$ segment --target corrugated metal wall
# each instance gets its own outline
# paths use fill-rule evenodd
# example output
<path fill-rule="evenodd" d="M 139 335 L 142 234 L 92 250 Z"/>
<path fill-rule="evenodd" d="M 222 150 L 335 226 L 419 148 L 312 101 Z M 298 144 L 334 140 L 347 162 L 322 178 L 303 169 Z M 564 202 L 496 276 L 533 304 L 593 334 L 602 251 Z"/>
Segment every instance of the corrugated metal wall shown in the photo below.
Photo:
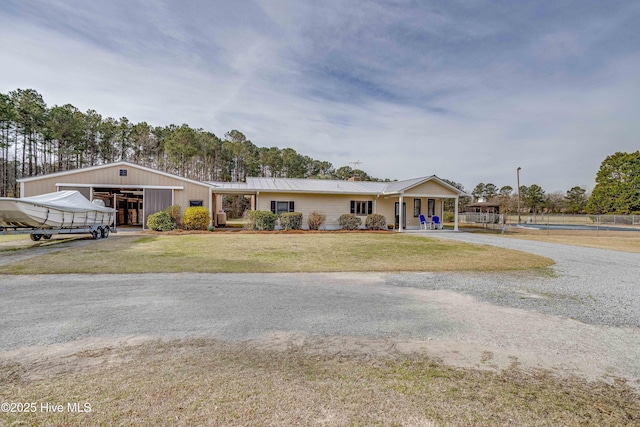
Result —
<path fill-rule="evenodd" d="M 146 224 L 149 215 L 166 209 L 167 207 L 172 205 L 172 194 L 173 190 L 169 189 L 144 189 L 144 195 L 143 214 L 144 224 Z"/>

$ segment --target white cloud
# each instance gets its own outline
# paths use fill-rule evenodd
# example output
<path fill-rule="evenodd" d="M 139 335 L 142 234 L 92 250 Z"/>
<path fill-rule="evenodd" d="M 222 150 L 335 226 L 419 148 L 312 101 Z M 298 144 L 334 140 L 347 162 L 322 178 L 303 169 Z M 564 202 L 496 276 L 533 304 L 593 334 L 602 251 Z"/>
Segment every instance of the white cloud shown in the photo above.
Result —
<path fill-rule="evenodd" d="M 232 129 L 239 129 L 258 146 L 292 147 L 303 154 L 332 162 L 336 168 L 361 159 L 363 169 L 375 176 L 399 179 L 434 174 L 463 183 L 469 190 L 479 182 L 515 186 L 515 169 L 521 165 L 523 184 L 538 183 L 549 192 L 592 183 L 601 160 L 615 151 L 636 151 L 639 127 L 636 119 L 640 104 L 638 45 L 629 42 L 624 19 L 631 13 L 606 16 L 598 11 L 588 11 L 588 26 L 578 19 L 560 26 L 560 17 L 525 25 L 529 16 L 508 11 L 509 20 L 500 19 L 494 6 L 467 12 L 449 7 L 420 7 L 411 9 L 403 2 L 314 4 L 267 0 L 258 3 L 185 6 L 159 0 L 153 3 L 132 3 L 97 11 L 93 6 L 76 3 L 65 15 L 53 6 L 50 21 L 39 19 L 36 11 L 0 15 L 0 37 L 6 42 L 1 54 L 3 62 L 12 66 L 0 68 L 0 92 L 29 87 L 39 91 L 49 105 L 71 103 L 83 110 L 93 108 L 103 115 L 160 125 L 187 123 L 222 135 Z M 617 39 L 616 49 L 603 49 Z"/>

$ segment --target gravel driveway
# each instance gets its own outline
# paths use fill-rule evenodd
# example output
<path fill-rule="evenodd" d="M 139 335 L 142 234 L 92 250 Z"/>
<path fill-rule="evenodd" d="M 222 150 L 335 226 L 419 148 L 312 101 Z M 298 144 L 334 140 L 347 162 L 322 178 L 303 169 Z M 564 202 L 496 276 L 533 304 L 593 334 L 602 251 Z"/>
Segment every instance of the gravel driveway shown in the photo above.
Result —
<path fill-rule="evenodd" d="M 31 352 L 36 355 L 46 346 L 81 346 L 94 340 L 126 341 L 134 337 L 179 338 L 189 336 L 206 336 L 227 340 L 251 340 L 262 346 L 315 345 L 320 351 L 383 354 L 426 352 L 454 365 L 503 368 L 517 363 L 527 368 L 542 368 L 594 378 L 606 376 L 624 377 L 640 389 L 640 285 L 638 277 L 640 255 L 466 233 L 441 232 L 430 236 L 496 245 L 543 255 L 555 259 L 554 274 L 508 273 L 499 274 L 421 273 L 391 274 L 365 273 L 297 274 L 189 274 L 0 276 L 0 357 L 8 358 Z"/>
<path fill-rule="evenodd" d="M 404 286 L 413 286 L 426 289 L 448 289 L 468 293 L 496 304 L 532 310 L 577 319 L 586 323 L 613 326 L 627 326 L 640 327 L 640 254 L 510 238 L 498 235 L 466 233 L 444 232 L 429 234 L 435 237 L 471 243 L 491 245 L 526 252 L 551 258 L 557 263 L 551 267 L 556 277 L 536 278 L 505 274 L 434 275 L 432 280 L 416 283 L 410 279 L 405 281 L 399 276 L 398 281 Z"/>

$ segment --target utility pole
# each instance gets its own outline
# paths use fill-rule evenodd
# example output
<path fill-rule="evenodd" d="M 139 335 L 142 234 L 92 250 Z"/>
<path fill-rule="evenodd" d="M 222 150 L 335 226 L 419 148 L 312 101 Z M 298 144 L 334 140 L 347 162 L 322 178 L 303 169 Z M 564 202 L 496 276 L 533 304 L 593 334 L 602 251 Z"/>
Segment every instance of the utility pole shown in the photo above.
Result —
<path fill-rule="evenodd" d="M 517 201 L 518 219 L 518 223 L 519 225 L 521 221 L 520 202 L 520 173 L 521 167 L 517 167 Z"/>

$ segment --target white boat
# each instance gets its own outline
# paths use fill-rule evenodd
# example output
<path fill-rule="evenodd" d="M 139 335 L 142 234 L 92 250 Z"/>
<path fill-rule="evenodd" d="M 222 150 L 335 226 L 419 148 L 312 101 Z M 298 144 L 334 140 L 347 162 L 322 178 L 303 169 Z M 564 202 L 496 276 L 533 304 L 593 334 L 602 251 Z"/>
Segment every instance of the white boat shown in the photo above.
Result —
<path fill-rule="evenodd" d="M 60 191 L 31 197 L 19 198 L 0 198 L 0 228 L 26 228 L 49 229 L 70 229 L 89 228 L 97 226 L 108 228 L 113 223 L 115 210 L 104 206 L 102 200 L 97 200 L 92 203 L 77 191 Z"/>

